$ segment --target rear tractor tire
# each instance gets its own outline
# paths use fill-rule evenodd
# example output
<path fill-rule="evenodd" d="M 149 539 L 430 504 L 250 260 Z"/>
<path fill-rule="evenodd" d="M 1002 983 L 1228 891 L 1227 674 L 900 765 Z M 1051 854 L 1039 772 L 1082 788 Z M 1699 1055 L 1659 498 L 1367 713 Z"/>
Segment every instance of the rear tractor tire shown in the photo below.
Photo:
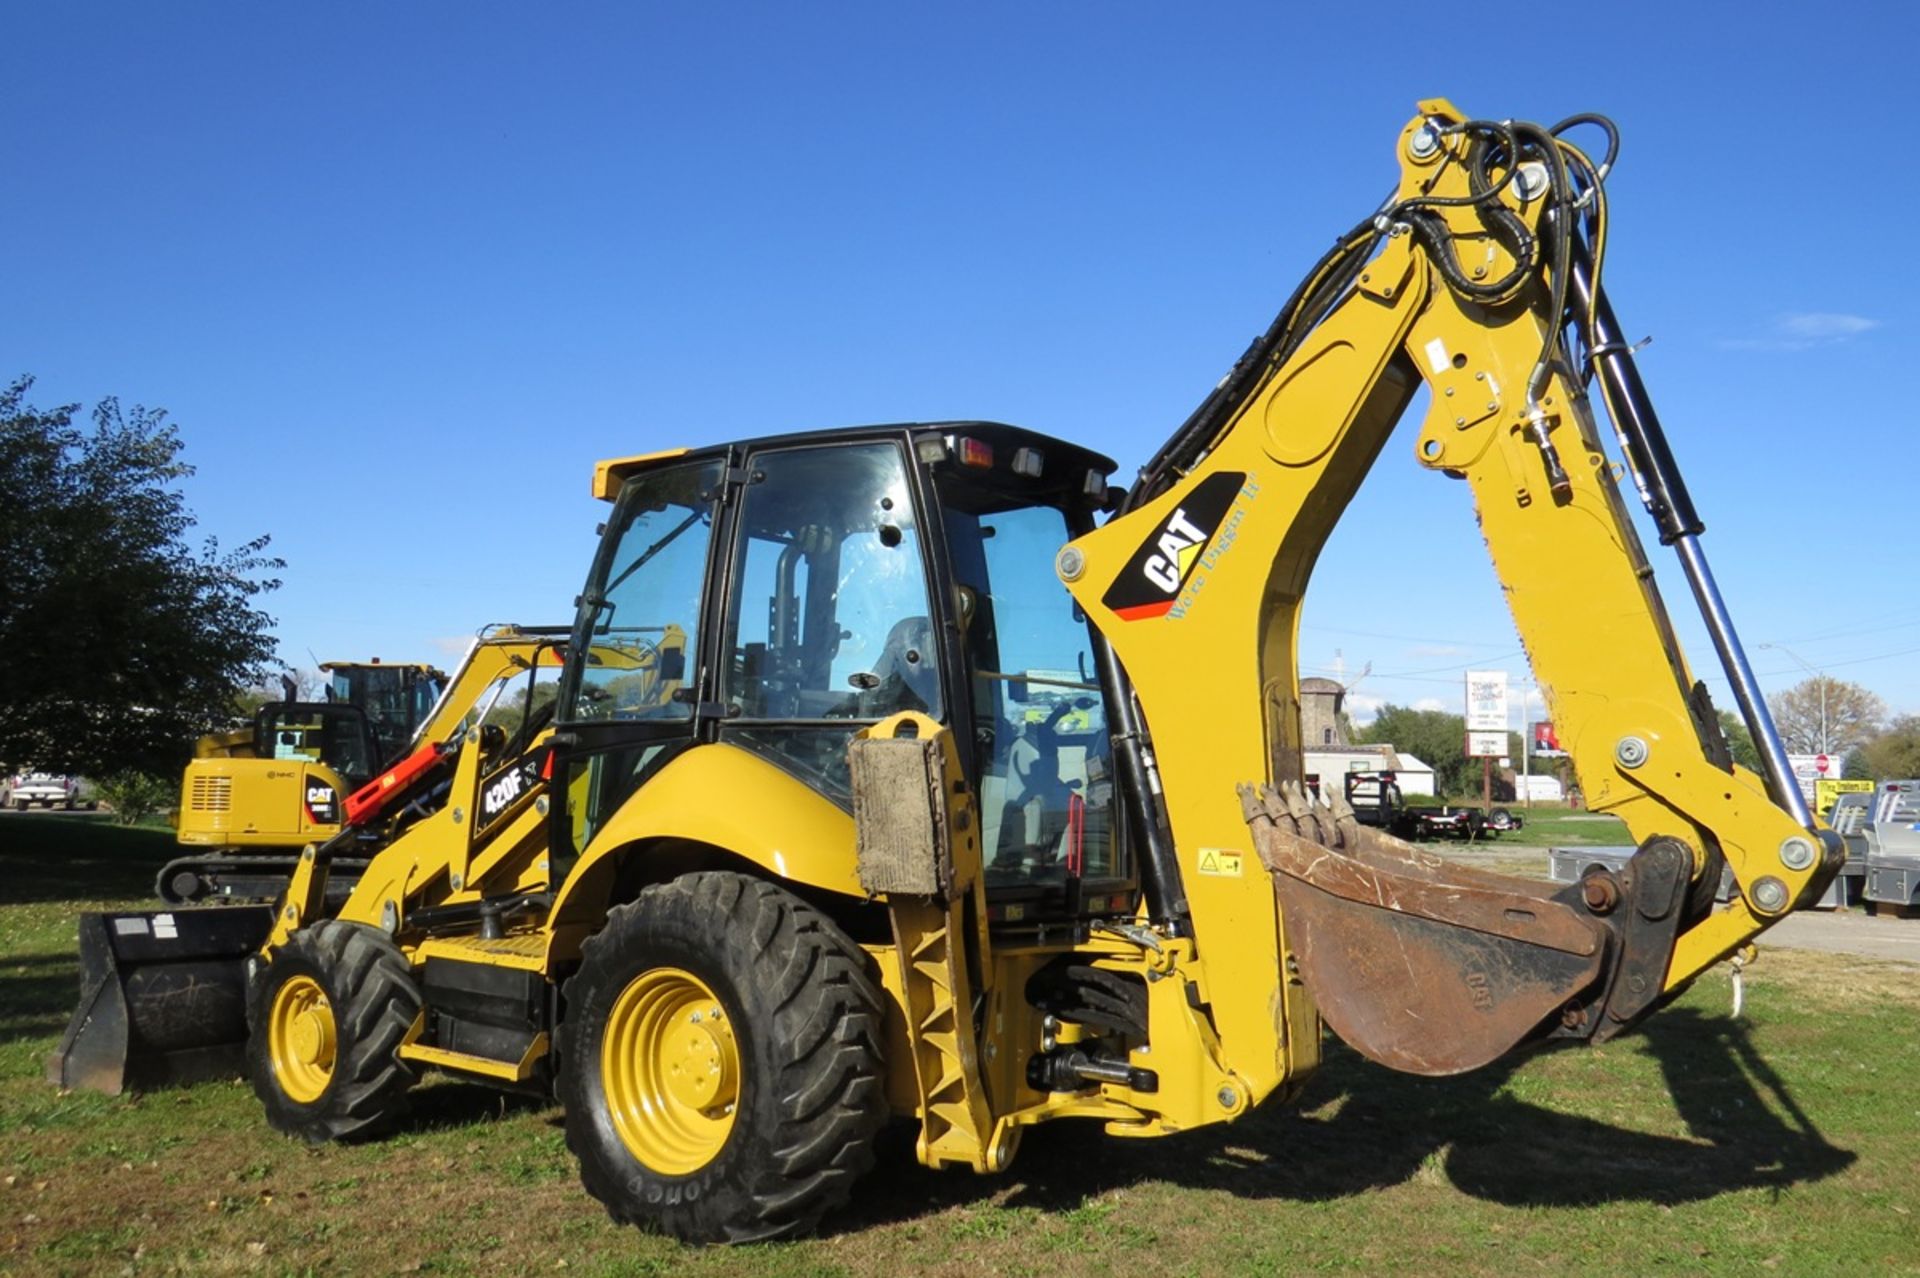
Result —
<path fill-rule="evenodd" d="M 314 1144 L 375 1136 L 404 1113 L 415 1073 L 396 1053 L 421 1009 L 421 997 L 405 958 L 384 933 L 367 926 L 328 919 L 300 931 L 277 953 L 253 992 L 249 1007 L 248 1075 L 272 1128 Z"/>
<path fill-rule="evenodd" d="M 605 927 L 583 946 L 581 967 L 566 986 L 559 1085 L 568 1143 L 579 1160 L 583 1184 L 615 1221 L 659 1230 L 688 1242 L 749 1242 L 802 1234 L 847 1200 L 854 1182 L 873 1166 L 875 1138 L 887 1116 L 883 1080 L 881 994 L 863 951 L 827 918 L 780 887 L 740 874 L 703 871 L 646 889 L 635 901 L 610 911 Z"/>

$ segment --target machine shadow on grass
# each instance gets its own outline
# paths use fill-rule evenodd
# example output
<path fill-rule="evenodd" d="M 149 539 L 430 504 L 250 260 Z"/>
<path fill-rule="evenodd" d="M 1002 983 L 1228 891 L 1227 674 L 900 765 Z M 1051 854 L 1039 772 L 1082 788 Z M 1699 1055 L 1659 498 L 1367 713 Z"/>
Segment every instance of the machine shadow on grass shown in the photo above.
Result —
<path fill-rule="evenodd" d="M 172 830 L 117 826 L 101 815 L 8 815 L 0 820 L 0 882 L 6 885 L 0 897 L 8 905 L 64 901 L 142 901 L 153 896 L 155 877 L 165 863 L 180 854 Z"/>
<path fill-rule="evenodd" d="M 78 989 L 78 962 L 74 956 L 37 954 L 0 959 L 0 1047 L 22 1039 L 58 1037 L 71 1017 Z"/>
<path fill-rule="evenodd" d="M 418 1136 L 465 1127 L 481 1122 L 538 1112 L 553 1106 L 553 1100 L 529 1092 L 507 1091 L 488 1084 L 441 1076 L 409 1093 L 409 1106 L 390 1134 L 394 1136 Z M 376 1136 L 371 1143 L 378 1144 L 381 1138 Z"/>
<path fill-rule="evenodd" d="M 1674 1007 L 1648 1020 L 1638 1039 L 1654 1057 L 1690 1139 L 1651 1134 L 1545 1108 L 1501 1092 L 1522 1057 L 1451 1079 L 1418 1078 L 1378 1068 L 1338 1045 L 1296 1106 L 1273 1105 L 1240 1122 L 1170 1138 L 1138 1140 L 1106 1137 L 1097 1124 L 1057 1123 L 1030 1131 L 1010 1174 L 999 1178 L 927 1171 L 912 1162 L 911 1137 L 882 1153 L 882 1168 L 854 1194 L 851 1208 L 825 1221 L 828 1232 L 850 1232 L 1005 1195 L 1004 1206 L 1070 1211 L 1111 1190 L 1154 1182 L 1225 1191 L 1249 1199 L 1327 1200 L 1400 1185 L 1437 1157 L 1447 1180 L 1467 1195 L 1509 1206 L 1568 1206 L 1633 1201 L 1672 1205 L 1751 1187 L 1781 1187 L 1831 1176 L 1855 1162 L 1855 1154 L 1828 1143 L 1751 1045 L 1746 1025 Z"/>

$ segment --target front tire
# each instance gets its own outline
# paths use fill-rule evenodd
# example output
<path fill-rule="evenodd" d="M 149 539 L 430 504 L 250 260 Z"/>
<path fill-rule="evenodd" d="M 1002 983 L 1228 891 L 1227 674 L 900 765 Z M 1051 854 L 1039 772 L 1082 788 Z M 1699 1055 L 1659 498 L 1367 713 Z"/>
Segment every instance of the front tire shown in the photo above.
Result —
<path fill-rule="evenodd" d="M 383 932 L 361 925 L 328 919 L 300 931 L 278 952 L 254 991 L 249 1006 L 248 1075 L 274 1129 L 314 1144 L 375 1136 L 406 1110 L 407 1093 L 417 1076 L 396 1052 L 421 1010 L 421 997 L 404 956 Z"/>
<path fill-rule="evenodd" d="M 583 1184 L 616 1221 L 657 1229 L 689 1242 L 748 1242 L 804 1233 L 847 1199 L 854 1182 L 873 1166 L 873 1141 L 885 1119 L 880 993 L 863 952 L 826 917 L 775 885 L 734 873 L 704 872 L 648 888 L 635 901 L 610 911 L 605 927 L 583 946 L 581 968 L 567 985 L 559 1084 L 569 1145 L 579 1160 Z"/>

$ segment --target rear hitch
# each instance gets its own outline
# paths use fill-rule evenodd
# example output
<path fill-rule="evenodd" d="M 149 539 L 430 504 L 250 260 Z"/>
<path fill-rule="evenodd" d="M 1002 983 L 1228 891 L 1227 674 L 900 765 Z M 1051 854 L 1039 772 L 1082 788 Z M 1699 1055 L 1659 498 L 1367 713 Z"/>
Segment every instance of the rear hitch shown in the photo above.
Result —
<path fill-rule="evenodd" d="M 1155 1071 L 1131 1065 L 1121 1060 L 1094 1056 L 1077 1047 L 1063 1045 L 1033 1056 L 1028 1060 L 1027 1075 L 1029 1085 L 1036 1091 L 1051 1093 L 1077 1092 L 1098 1084 L 1112 1084 L 1126 1087 L 1138 1093 L 1147 1094 L 1158 1092 L 1158 1077 Z"/>

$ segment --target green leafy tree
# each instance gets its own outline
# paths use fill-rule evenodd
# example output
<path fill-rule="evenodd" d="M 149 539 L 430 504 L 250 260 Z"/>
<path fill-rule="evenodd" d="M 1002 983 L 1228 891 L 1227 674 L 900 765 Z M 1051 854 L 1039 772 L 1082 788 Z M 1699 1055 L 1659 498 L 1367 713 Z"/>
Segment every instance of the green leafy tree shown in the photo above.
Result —
<path fill-rule="evenodd" d="M 1391 744 L 1398 750 L 1411 753 L 1434 768 L 1437 789 L 1448 796 L 1479 794 L 1483 767 L 1478 759 L 1465 759 L 1465 721 L 1462 715 L 1430 710 L 1418 710 L 1389 703 L 1384 705 L 1371 723 L 1357 727 L 1356 743 Z"/>
<path fill-rule="evenodd" d="M 1751 735 L 1741 718 L 1734 711 L 1722 709 L 1718 713 L 1719 724 L 1735 763 L 1757 773 L 1761 771 L 1761 761 Z"/>
<path fill-rule="evenodd" d="M 231 716 L 237 690 L 264 679 L 273 653 L 272 619 L 256 605 L 259 596 L 277 587 L 282 561 L 266 556 L 266 536 L 224 553 L 212 537 L 193 549 L 187 542 L 196 522 L 178 485 L 193 471 L 180 457 L 184 445 L 163 411 L 122 407 L 109 397 L 93 410 L 91 430 L 74 425 L 78 404 L 42 411 L 26 403 L 32 379 L 22 377 L 0 394 L 0 758 L 14 764 L 101 776 L 124 771 L 168 774 L 185 759 L 198 732 Z"/>
<path fill-rule="evenodd" d="M 1920 777 L 1920 715 L 1904 715 L 1896 718 L 1880 732 L 1857 749 L 1849 762 L 1848 775 L 1852 773 L 1854 757 L 1858 759 L 1866 780 L 1893 780 Z"/>

